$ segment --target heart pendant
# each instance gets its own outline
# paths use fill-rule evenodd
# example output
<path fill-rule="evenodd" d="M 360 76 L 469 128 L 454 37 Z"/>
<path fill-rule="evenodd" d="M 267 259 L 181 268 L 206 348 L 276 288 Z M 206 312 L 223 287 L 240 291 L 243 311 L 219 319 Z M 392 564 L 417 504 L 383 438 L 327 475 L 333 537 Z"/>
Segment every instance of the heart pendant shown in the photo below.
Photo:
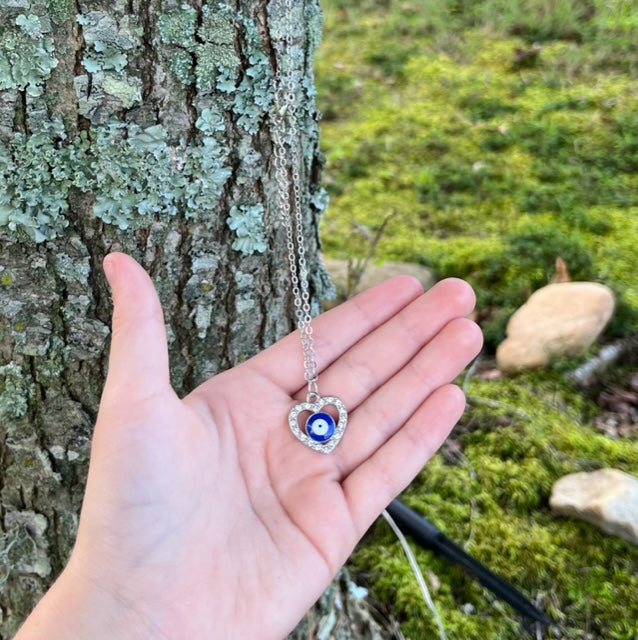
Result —
<path fill-rule="evenodd" d="M 329 454 L 341 440 L 347 424 L 347 411 L 341 400 L 332 396 L 317 397 L 315 402 L 307 402 L 301 403 L 292 408 L 289 414 L 289 425 L 292 432 L 298 440 L 313 450 Z M 312 412 L 306 422 L 305 432 L 300 428 L 298 418 L 301 413 L 307 411 Z M 333 406 L 337 409 L 339 416 L 336 425 L 333 417 L 321 409 L 328 406 Z"/>

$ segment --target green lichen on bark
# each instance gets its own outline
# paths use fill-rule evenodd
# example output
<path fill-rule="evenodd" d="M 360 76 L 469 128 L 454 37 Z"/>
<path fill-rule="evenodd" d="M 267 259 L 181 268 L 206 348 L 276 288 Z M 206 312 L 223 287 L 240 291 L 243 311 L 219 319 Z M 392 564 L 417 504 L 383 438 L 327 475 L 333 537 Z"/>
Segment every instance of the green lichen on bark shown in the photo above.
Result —
<path fill-rule="evenodd" d="M 231 223 L 238 229 L 254 228 L 253 222 L 239 220 L 250 209 L 254 184 L 264 173 L 262 157 L 241 139 L 235 140 L 236 151 L 229 146 L 229 127 L 236 126 L 242 132 L 255 135 L 266 122 L 273 103 L 274 89 L 271 62 L 264 50 L 264 43 L 254 19 L 233 11 L 224 3 L 208 4 L 198 10 L 185 4 L 158 16 L 157 33 L 161 41 L 176 49 L 170 57 L 178 78 L 196 84 L 197 137 L 189 142 L 168 143 L 166 130 L 161 124 L 144 128 L 109 118 L 115 109 L 131 109 L 142 102 L 142 80 L 128 72 L 128 55 L 140 47 L 139 25 L 135 16 L 113 16 L 95 9 L 76 16 L 86 47 L 81 61 L 87 73 L 73 78 L 80 112 L 97 126 L 68 140 L 61 122 L 43 120 L 36 134 L 17 134 L 0 145 L 0 176 L 8 187 L 0 196 L 0 224 L 11 236 L 40 242 L 59 236 L 67 228 L 68 196 L 73 189 L 93 197 L 92 214 L 123 230 L 148 226 L 152 216 L 173 216 L 180 213 L 189 218 L 216 207 L 231 172 L 231 165 L 241 157 L 237 178 L 243 188 L 233 196 L 236 207 Z M 306 172 L 316 159 L 316 126 L 314 108 L 307 86 L 312 83 L 304 46 L 293 49 L 295 71 L 300 79 L 299 105 L 303 105 L 300 124 Z M 39 28 L 39 19 L 23 18 L 16 27 L 35 33 Z M 299 34 L 310 52 L 314 46 L 315 26 Z M 263 250 L 264 240 L 251 241 L 252 250 Z M 245 66 L 240 66 L 239 49 Z M 242 240 L 242 251 L 249 250 Z M 312 16 L 319 13 L 311 7 Z"/>
<path fill-rule="evenodd" d="M 74 10 L 74 3 L 70 0 L 40 0 L 39 4 L 43 4 L 46 8 L 48 14 L 54 23 L 60 25 L 72 19 Z"/>
<path fill-rule="evenodd" d="M 67 198 L 72 168 L 68 165 L 70 161 L 70 149 L 61 150 L 59 141 L 54 138 L 60 135 L 59 127 L 51 126 L 48 131 L 32 135 L 16 133 L 8 143 L 0 142 L 0 179 L 5 186 L 0 193 L 0 228 L 4 228 L 19 235 L 25 235 L 39 242 L 59 234 L 68 225 L 64 215 L 68 208 Z"/>
<path fill-rule="evenodd" d="M 231 248 L 235 236 L 226 221 L 233 206 L 239 221 L 250 213 L 270 244 L 281 246 L 283 232 L 262 213 L 274 199 L 268 115 L 273 95 L 271 46 L 262 3 L 242 0 L 230 9 L 215 2 L 192 4 L 196 11 L 195 34 L 189 47 L 161 42 L 159 3 L 116 1 L 109 3 L 21 0 L 0 1 L 0 15 L 26 16 L 11 27 L 29 39 L 41 23 L 43 38 L 53 37 L 58 65 L 41 85 L 47 88 L 40 97 L 26 96 L 16 88 L 0 93 L 0 241 L 3 256 L 0 277 L 0 356 L 12 365 L 0 375 L 0 439 L 5 445 L 1 494 L 4 511 L 19 514 L 2 530 L 14 536 L 35 530 L 35 545 L 50 558 L 51 573 L 24 549 L 24 572 L 12 556 L 4 590 L 0 588 L 0 637 L 10 637 L 62 567 L 73 544 L 94 423 L 105 371 L 110 297 L 98 265 L 108 250 L 125 250 L 147 267 L 157 286 L 166 313 L 173 384 L 181 395 L 212 375 L 241 361 L 289 332 L 292 326 L 285 254 L 276 251 L 247 255 Z M 304 157 L 317 159 L 314 137 L 303 138 Z M 46 517 L 48 528 L 30 526 L 29 513 Z M 308 240 L 308 264 L 315 262 L 315 235 Z M 318 175 L 308 160 L 303 177 L 305 183 Z M 304 127 L 314 126 L 313 116 L 304 109 Z M 182 35 L 192 29 L 187 9 Z M 312 205 L 305 220 L 312 235 Z M 182 0 L 161 5 L 167 13 Z"/>
<path fill-rule="evenodd" d="M 90 11 L 84 14 L 77 14 L 76 19 L 77 23 L 82 26 L 83 36 L 87 48 L 82 64 L 86 67 L 86 60 L 92 60 L 94 65 L 101 69 L 112 68 L 122 71 L 126 64 L 126 57 L 125 53 L 139 46 L 139 39 L 134 34 L 136 24 L 131 19 L 121 20 L 120 25 L 113 16 L 101 11 Z M 114 60 L 119 56 L 119 60 Z M 124 62 L 120 61 L 124 57 Z"/>
<path fill-rule="evenodd" d="M 142 81 L 136 74 L 127 70 L 129 54 L 133 53 L 141 46 L 140 39 L 141 31 L 136 16 L 126 16 L 118 20 L 113 16 L 103 11 L 92 10 L 76 16 L 76 22 L 81 27 L 85 48 L 82 59 L 82 65 L 89 75 L 75 77 L 75 84 L 80 113 L 93 121 L 105 124 L 108 111 L 104 113 L 105 96 L 116 99 L 119 103 L 111 108 L 113 112 L 117 107 L 127 109 L 142 102 Z"/>
<path fill-rule="evenodd" d="M 199 91 L 210 91 L 214 88 L 217 75 L 226 69 L 234 70 L 241 64 L 234 48 L 234 40 L 235 28 L 231 11 L 220 3 L 214 8 L 206 3 L 201 7 L 201 17 L 195 8 L 185 4 L 161 15 L 158 20 L 158 28 L 162 43 L 179 48 L 169 62 L 171 69 L 182 83 L 187 84 L 195 82 Z"/>
<path fill-rule="evenodd" d="M 209 91 L 214 88 L 217 74 L 226 70 L 235 71 L 241 63 L 234 48 L 235 28 L 233 14 L 229 8 L 220 4 L 216 11 L 209 5 L 203 5 L 202 10 L 202 21 L 197 33 L 199 41 L 194 50 L 196 64 L 195 69 L 196 80 L 198 88 L 203 91 Z"/>
<path fill-rule="evenodd" d="M 254 253 L 262 253 L 266 250 L 268 246 L 265 235 L 264 220 L 264 208 L 262 204 L 260 203 L 254 205 L 242 205 L 232 207 L 227 222 L 229 228 L 235 232 L 236 237 L 232 244 L 232 248 L 246 255 L 250 255 Z"/>
<path fill-rule="evenodd" d="M 198 26 L 198 12 L 192 7 L 185 5 L 162 14 L 158 21 L 158 28 L 163 43 L 175 47 L 176 51 L 169 61 L 171 70 L 181 82 L 187 85 L 195 83 L 200 96 L 217 91 L 228 97 L 226 108 L 235 115 L 237 124 L 251 135 L 257 132 L 272 104 L 273 96 L 273 86 L 270 62 L 263 50 L 263 43 L 254 21 L 243 15 L 237 15 L 226 3 L 203 4 L 201 11 L 201 22 Z M 242 41 L 242 56 L 250 64 L 241 72 L 241 61 L 236 49 L 236 37 Z"/>
<path fill-rule="evenodd" d="M 226 130 L 226 124 L 223 115 L 220 110 L 215 107 L 201 109 L 201 112 L 195 124 L 196 127 L 202 132 L 206 134 L 212 134 L 215 132 L 221 132 Z"/>
<path fill-rule="evenodd" d="M 170 65 L 171 71 L 175 74 L 179 81 L 185 85 L 190 85 L 194 80 L 194 76 L 191 71 L 193 66 L 193 62 L 192 55 L 186 51 L 178 51 L 170 58 Z"/>
<path fill-rule="evenodd" d="M 0 417 L 12 419 L 24 416 L 28 410 L 29 400 L 32 390 L 24 373 L 21 366 L 16 363 L 10 363 L 0 367 Z"/>
<path fill-rule="evenodd" d="M 164 44 L 175 45 L 182 47 L 188 50 L 195 46 L 195 36 L 197 25 L 197 11 L 192 7 L 186 4 L 182 4 L 181 6 L 160 15 L 158 19 L 158 29 L 161 39 Z"/>
<path fill-rule="evenodd" d="M 119 99 L 124 109 L 127 109 L 141 102 L 141 83 L 135 79 L 119 78 L 113 74 L 106 74 L 103 79 L 102 86 L 107 94 L 111 95 Z"/>
<path fill-rule="evenodd" d="M 123 230 L 147 225 L 151 215 L 175 216 L 179 211 L 188 218 L 194 218 L 216 207 L 231 170 L 227 163 L 227 148 L 211 137 L 204 137 L 200 143 L 188 146 L 167 144 L 167 131 L 160 124 L 143 129 L 135 125 L 112 121 L 108 126 L 95 127 L 70 141 L 66 140 L 60 123 L 49 125 L 46 132 L 32 135 L 17 134 L 7 143 L 0 142 L 0 179 L 6 186 L 0 194 L 0 229 L 5 228 L 14 236 L 41 242 L 59 236 L 67 226 L 68 195 L 71 189 L 94 196 L 93 214 Z"/>
<path fill-rule="evenodd" d="M 54 54 L 55 50 L 53 39 L 47 35 L 50 31 L 50 22 L 32 13 L 19 13 L 13 18 L 9 16 L 0 24 L 0 91 L 11 89 L 17 89 L 35 97 L 41 95 L 44 81 L 50 77 L 51 71 L 57 66 L 58 61 Z"/>

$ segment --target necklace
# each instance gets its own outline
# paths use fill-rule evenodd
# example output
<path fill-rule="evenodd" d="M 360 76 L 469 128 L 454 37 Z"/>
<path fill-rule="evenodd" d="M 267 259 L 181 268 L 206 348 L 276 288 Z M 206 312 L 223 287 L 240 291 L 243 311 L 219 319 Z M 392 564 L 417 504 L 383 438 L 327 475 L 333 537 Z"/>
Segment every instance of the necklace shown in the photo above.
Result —
<path fill-rule="evenodd" d="M 285 229 L 287 250 L 295 312 L 303 352 L 304 378 L 308 386 L 306 401 L 295 405 L 290 411 L 288 420 L 291 431 L 299 441 L 315 451 L 330 453 L 341 439 L 347 424 L 347 411 L 342 401 L 334 396 L 321 397 L 318 387 L 318 375 L 314 345 L 303 222 L 305 200 L 301 187 L 300 163 L 302 158 L 298 148 L 300 130 L 297 123 L 295 70 L 293 54 L 292 17 L 295 7 L 295 0 L 282 0 L 282 10 L 289 20 L 284 24 L 285 34 L 275 77 L 275 100 L 271 115 L 273 138 L 273 150 L 279 214 L 279 221 Z M 426 603 L 433 613 L 439 628 L 441 640 L 446 638 L 442 624 L 416 560 L 405 538 L 389 513 L 384 509 L 383 514 L 397 536 L 407 556 Z M 338 413 L 338 422 L 324 409 L 329 406 L 335 407 Z M 310 412 L 303 430 L 299 425 L 299 415 Z M 299 0 L 302 11 L 304 0 Z"/>
<path fill-rule="evenodd" d="M 292 17 L 296 0 L 282 0 L 282 10 L 289 20 L 284 24 L 285 34 L 275 77 L 275 101 L 271 114 L 273 137 L 273 149 L 279 213 L 278 218 L 286 233 L 287 251 L 296 319 L 300 334 L 304 367 L 304 378 L 308 386 L 306 401 L 295 405 L 290 411 L 288 420 L 291 431 L 299 441 L 315 451 L 330 453 L 341 439 L 347 424 L 347 411 L 342 401 L 334 396 L 321 397 L 318 387 L 318 375 L 314 345 L 303 222 L 305 200 L 301 187 L 300 163 L 302 159 L 298 146 L 300 130 L 297 123 L 295 70 L 293 54 Z M 397 536 L 407 556 L 426 603 L 433 613 L 439 628 L 441 640 L 446 638 L 440 618 L 428 591 L 425 581 L 407 541 L 389 513 L 384 509 L 383 514 Z M 329 406 L 335 407 L 338 413 L 338 422 L 324 409 Z M 303 430 L 299 425 L 299 415 L 310 412 Z M 302 11 L 304 0 L 299 0 Z"/>
<path fill-rule="evenodd" d="M 347 423 L 347 411 L 342 401 L 333 395 L 323 397 L 319 394 L 317 365 L 314 343 L 303 224 L 305 199 L 302 192 L 300 166 L 303 157 L 298 148 L 300 130 L 297 120 L 296 92 L 299 87 L 295 77 L 293 50 L 292 17 L 295 7 L 295 0 L 283 0 L 283 14 L 289 18 L 286 28 L 275 78 L 275 102 L 272 114 L 273 150 L 279 214 L 279 220 L 285 230 L 292 293 L 297 324 L 300 333 L 305 380 L 308 388 L 305 402 L 297 404 L 290 410 L 288 421 L 291 430 L 297 439 L 310 448 L 323 453 L 331 452 L 343 436 Z M 299 424 L 300 415 L 310 412 L 303 430 Z M 337 422 L 326 409 L 333 406 L 338 414 Z"/>

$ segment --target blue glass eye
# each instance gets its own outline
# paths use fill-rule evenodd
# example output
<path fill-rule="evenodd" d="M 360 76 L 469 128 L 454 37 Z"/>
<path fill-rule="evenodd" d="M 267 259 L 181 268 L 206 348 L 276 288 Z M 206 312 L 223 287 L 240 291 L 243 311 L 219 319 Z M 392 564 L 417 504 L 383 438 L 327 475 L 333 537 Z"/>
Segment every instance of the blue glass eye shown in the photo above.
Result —
<path fill-rule="evenodd" d="M 306 432 L 311 439 L 317 442 L 324 442 L 328 440 L 334 435 L 335 429 L 335 421 L 328 413 L 322 412 L 318 412 L 311 415 L 306 422 Z"/>

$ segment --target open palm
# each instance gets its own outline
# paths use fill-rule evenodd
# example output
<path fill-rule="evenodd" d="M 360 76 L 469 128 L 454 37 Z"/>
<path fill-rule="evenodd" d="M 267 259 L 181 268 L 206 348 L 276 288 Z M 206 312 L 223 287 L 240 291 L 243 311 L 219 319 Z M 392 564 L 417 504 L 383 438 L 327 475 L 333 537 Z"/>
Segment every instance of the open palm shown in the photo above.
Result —
<path fill-rule="evenodd" d="M 462 391 L 449 383 L 480 350 L 481 338 L 477 326 L 465 318 L 475 304 L 471 288 L 461 280 L 444 280 L 424 295 L 416 279 L 397 277 L 320 316 L 313 323 L 322 394 L 339 396 L 349 410 L 348 426 L 341 442 L 330 455 L 309 450 L 293 436 L 286 421 L 291 407 L 306 397 L 299 338 L 296 332 L 250 360 L 207 381 L 181 401 L 171 389 L 162 311 L 150 279 L 140 266 L 124 254 L 111 254 L 105 265 L 114 296 L 113 336 L 109 371 L 95 431 L 88 482 L 76 545 L 66 574 L 87 592 L 95 589 L 121 609 L 128 635 L 111 637 L 279 639 L 285 636 L 321 593 L 379 512 L 406 486 L 442 442 L 464 409 Z"/>

